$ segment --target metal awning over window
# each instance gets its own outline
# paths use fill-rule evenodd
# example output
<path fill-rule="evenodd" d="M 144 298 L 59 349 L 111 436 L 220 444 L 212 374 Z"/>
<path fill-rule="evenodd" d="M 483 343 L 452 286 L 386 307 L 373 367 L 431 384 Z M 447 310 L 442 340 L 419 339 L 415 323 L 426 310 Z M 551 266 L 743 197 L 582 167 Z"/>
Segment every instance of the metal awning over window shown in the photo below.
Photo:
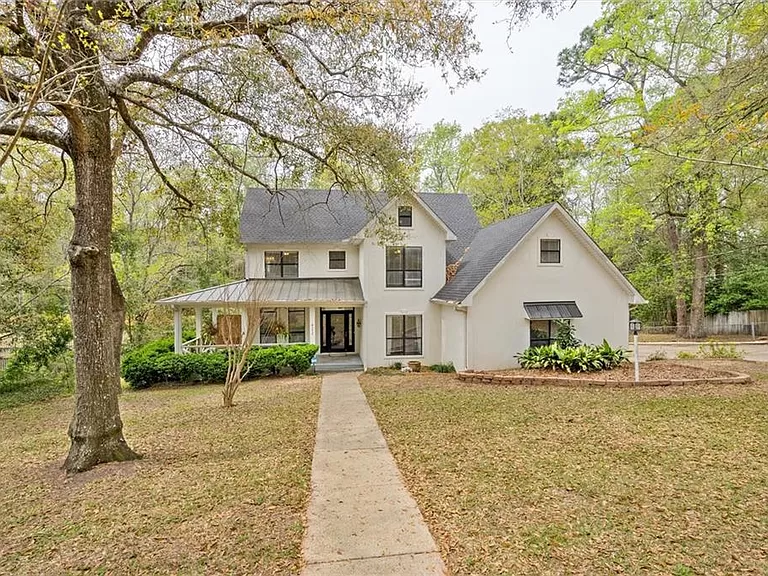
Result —
<path fill-rule="evenodd" d="M 552 301 L 548 302 L 523 302 L 524 308 L 529 319 L 534 320 L 543 320 L 564 319 L 581 318 L 583 316 L 575 301 Z"/>

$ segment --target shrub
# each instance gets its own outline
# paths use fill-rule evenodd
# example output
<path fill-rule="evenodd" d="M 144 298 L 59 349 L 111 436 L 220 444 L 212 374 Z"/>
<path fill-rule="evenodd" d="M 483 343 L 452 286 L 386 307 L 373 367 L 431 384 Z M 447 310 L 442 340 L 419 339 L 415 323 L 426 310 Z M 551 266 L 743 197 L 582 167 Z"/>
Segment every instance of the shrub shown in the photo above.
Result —
<path fill-rule="evenodd" d="M 650 354 L 647 359 L 649 361 L 659 361 L 666 360 L 667 358 L 666 352 L 660 349 L 659 349 Z"/>
<path fill-rule="evenodd" d="M 173 353 L 173 338 L 158 340 L 136 349 L 125 355 L 122 361 L 122 376 L 134 388 L 146 388 L 158 383 L 177 382 L 224 382 L 227 372 L 228 362 L 226 352 L 194 353 L 181 355 Z M 298 344 L 294 345 L 254 348 L 249 351 L 244 377 L 257 377 L 277 374 L 288 368 L 298 374 L 307 371 L 311 365 L 311 358 L 316 354 L 318 346 L 310 344 Z"/>
<path fill-rule="evenodd" d="M 563 348 L 556 343 L 549 346 L 531 347 L 516 356 L 521 366 L 526 369 L 545 369 L 560 370 L 568 372 L 588 372 L 615 368 L 627 360 L 626 351 L 621 348 L 612 348 L 605 339 L 601 345 L 582 345 L 577 347 Z"/>
<path fill-rule="evenodd" d="M 455 373 L 456 371 L 454 366 L 452 362 L 447 363 L 442 363 L 434 364 L 429 367 L 430 371 L 441 373 Z"/>
<path fill-rule="evenodd" d="M 743 353 L 740 351 L 733 345 L 720 344 L 713 342 L 706 344 L 700 344 L 698 352 L 698 356 L 702 358 L 729 359 L 743 359 Z"/>
<path fill-rule="evenodd" d="M 575 348 L 583 344 L 579 339 L 575 337 L 575 326 L 568 320 L 557 320 L 555 321 L 557 328 L 557 333 L 555 341 L 560 348 Z"/>
<path fill-rule="evenodd" d="M 698 356 L 694 353 L 690 352 L 681 350 L 676 354 L 676 358 L 679 359 L 694 359 Z"/>

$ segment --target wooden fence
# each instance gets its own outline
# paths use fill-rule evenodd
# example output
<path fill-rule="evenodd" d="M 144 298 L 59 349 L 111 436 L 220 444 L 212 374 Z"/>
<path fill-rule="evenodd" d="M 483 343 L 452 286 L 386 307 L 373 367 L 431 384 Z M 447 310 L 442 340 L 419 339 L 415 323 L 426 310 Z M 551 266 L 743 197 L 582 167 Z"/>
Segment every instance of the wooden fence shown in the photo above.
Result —
<path fill-rule="evenodd" d="M 705 319 L 705 329 L 708 334 L 712 335 L 725 334 L 736 334 L 749 335 L 753 337 L 768 336 L 768 310 L 753 310 L 749 311 L 737 311 L 724 314 L 708 315 Z"/>

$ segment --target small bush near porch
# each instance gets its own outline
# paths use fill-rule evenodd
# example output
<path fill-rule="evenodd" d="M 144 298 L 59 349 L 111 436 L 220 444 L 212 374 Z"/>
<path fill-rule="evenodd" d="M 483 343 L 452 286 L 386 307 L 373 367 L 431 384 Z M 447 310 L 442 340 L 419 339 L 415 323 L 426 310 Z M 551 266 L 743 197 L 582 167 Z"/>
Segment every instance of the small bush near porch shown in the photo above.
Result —
<path fill-rule="evenodd" d="M 59 468 L 67 443 L 66 430 L 72 411 L 71 397 L 0 411 L 0 453 L 4 454 L 0 475 L 0 510 L 0 574 L 299 574 L 304 509 L 308 497 L 320 379 L 313 377 L 250 382 L 240 388 L 236 409 L 221 409 L 220 389 L 202 386 L 132 392 L 128 390 L 120 397 L 127 440 L 145 459 L 121 464 L 106 464 L 67 480 Z"/>
<path fill-rule="evenodd" d="M 768 419 L 768 363 L 697 361 L 697 366 L 751 373 L 754 384 L 665 388 L 606 388 L 506 387 L 468 384 L 443 374 L 361 376 L 363 388 L 407 484 L 439 544 L 451 574 L 458 575 L 575 574 L 654 574 L 683 575 L 768 573 Z"/>

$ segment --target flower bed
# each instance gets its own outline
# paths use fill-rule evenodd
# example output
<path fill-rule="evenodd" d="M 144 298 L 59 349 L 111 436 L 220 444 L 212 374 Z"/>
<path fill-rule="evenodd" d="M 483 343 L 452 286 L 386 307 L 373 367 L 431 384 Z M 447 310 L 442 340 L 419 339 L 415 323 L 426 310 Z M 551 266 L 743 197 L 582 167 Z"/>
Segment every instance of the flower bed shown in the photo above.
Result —
<path fill-rule="evenodd" d="M 618 368 L 595 373 L 570 373 L 536 369 L 516 369 L 489 372 L 483 371 L 468 371 L 459 373 L 457 378 L 466 382 L 511 385 L 595 386 L 669 386 L 715 384 L 735 384 L 751 382 L 750 376 L 739 372 L 707 369 L 670 363 L 655 362 L 641 364 L 640 371 L 641 379 L 637 384 L 634 380 L 634 366 L 628 363 Z"/>

